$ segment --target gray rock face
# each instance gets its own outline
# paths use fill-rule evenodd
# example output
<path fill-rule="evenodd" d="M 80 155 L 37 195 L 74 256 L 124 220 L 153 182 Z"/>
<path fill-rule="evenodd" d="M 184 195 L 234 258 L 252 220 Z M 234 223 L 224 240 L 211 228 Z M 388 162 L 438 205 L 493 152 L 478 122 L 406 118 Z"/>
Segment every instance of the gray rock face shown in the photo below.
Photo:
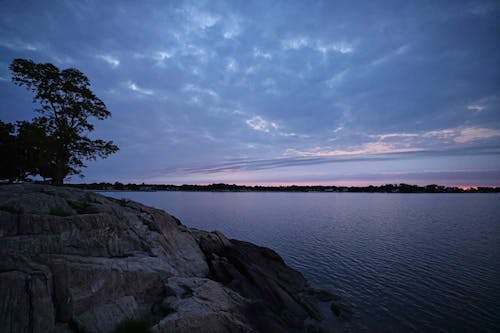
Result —
<path fill-rule="evenodd" d="M 116 200 L 93 193 L 74 189 L 37 185 L 0 185 L 0 323 L 0 332 L 112 332 L 132 320 L 141 321 L 154 333 L 173 332 L 274 332 L 331 330 L 332 320 L 329 293 L 312 290 L 300 273 L 288 267 L 274 251 L 236 240 L 229 240 L 219 232 L 210 233 L 185 227 L 178 220 L 162 211 L 126 200 Z"/>
<path fill-rule="evenodd" d="M 192 229 L 194 235 L 205 254 L 210 268 L 212 278 L 246 298 L 253 300 L 252 304 L 246 308 L 246 314 L 258 331 L 287 332 L 291 330 L 301 332 L 331 331 L 333 327 L 338 326 L 336 319 L 332 317 L 328 307 L 337 297 L 325 290 L 317 290 L 309 287 L 307 282 L 302 274 L 286 265 L 281 257 L 273 250 L 238 240 L 229 240 L 219 232 L 210 232 Z M 344 309 L 337 316 L 344 315 Z M 335 305 L 336 309 L 340 307 Z"/>

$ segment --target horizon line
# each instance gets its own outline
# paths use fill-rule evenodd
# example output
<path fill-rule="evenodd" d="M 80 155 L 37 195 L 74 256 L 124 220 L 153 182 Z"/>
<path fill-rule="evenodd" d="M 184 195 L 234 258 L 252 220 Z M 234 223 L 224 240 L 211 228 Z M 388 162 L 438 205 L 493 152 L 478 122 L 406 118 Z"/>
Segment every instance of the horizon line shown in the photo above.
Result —
<path fill-rule="evenodd" d="M 219 185 L 238 186 L 255 187 L 259 186 L 264 187 L 291 187 L 295 186 L 300 187 L 313 187 L 317 186 L 324 187 L 343 187 L 347 188 L 352 187 L 380 187 L 389 185 L 394 186 L 406 185 L 424 187 L 434 185 L 442 187 L 466 189 L 479 188 L 495 188 L 500 187 L 500 185 L 472 185 L 456 184 L 450 185 L 435 183 L 419 183 L 401 182 L 393 183 L 389 182 L 376 184 L 337 184 L 301 182 L 290 183 L 274 182 L 256 182 L 238 183 L 216 182 L 184 183 L 149 183 L 143 182 L 101 181 L 97 182 L 69 182 L 64 185 L 83 185 L 107 183 L 113 185 L 117 183 L 125 185 L 133 184 L 131 185 L 145 186 L 149 185 L 156 186 L 204 186 Z"/>

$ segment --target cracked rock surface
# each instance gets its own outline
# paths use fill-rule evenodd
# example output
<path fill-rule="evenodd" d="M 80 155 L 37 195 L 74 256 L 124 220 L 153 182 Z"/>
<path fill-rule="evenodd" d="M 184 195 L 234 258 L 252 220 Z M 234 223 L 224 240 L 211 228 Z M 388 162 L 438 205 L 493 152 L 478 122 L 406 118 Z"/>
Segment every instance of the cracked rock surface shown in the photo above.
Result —
<path fill-rule="evenodd" d="M 41 185 L 0 185 L 0 303 L 0 332 L 113 332 L 129 323 L 140 322 L 152 332 L 331 332 L 337 321 L 330 310 L 334 308 L 345 317 L 346 312 L 335 303 L 336 297 L 327 292 L 310 288 L 302 274 L 287 266 L 275 251 L 245 242 L 227 239 L 222 233 L 189 229 L 167 213 L 132 201 L 112 199 L 95 193 L 70 188 Z"/>

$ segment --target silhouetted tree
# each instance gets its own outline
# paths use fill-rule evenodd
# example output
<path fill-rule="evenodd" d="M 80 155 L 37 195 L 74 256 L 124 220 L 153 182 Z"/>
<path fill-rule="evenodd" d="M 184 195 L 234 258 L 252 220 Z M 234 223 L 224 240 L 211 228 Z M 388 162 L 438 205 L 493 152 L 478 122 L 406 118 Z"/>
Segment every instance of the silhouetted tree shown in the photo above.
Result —
<path fill-rule="evenodd" d="M 20 166 L 18 153 L 17 148 L 17 137 L 14 135 L 15 127 L 13 124 L 0 121 L 0 155 L 2 159 L 2 163 L 0 163 L 0 179 L 4 179 L 12 182 L 15 180 L 24 178 L 22 174 L 22 167 Z"/>
<path fill-rule="evenodd" d="M 58 145 L 57 138 L 48 135 L 43 125 L 39 124 L 35 121 L 31 122 L 25 121 L 17 122 L 17 138 L 16 142 L 17 146 L 19 166 L 25 170 L 26 176 L 31 175 L 39 175 L 45 178 L 54 179 L 54 174 L 57 169 L 57 157 Z"/>
<path fill-rule="evenodd" d="M 20 86 L 24 86 L 34 94 L 33 102 L 39 104 L 39 108 L 35 110 L 40 115 L 33 119 L 33 123 L 20 123 L 19 132 L 24 141 L 33 141 L 35 149 L 29 153 L 34 154 L 37 165 L 36 169 L 41 176 L 51 179 L 53 184 L 62 184 L 66 175 L 81 174 L 81 168 L 85 167 L 84 160 L 94 160 L 98 157 L 105 158 L 119 149 L 112 141 L 92 140 L 87 135 L 94 130 L 94 126 L 90 123 L 91 118 L 102 120 L 109 117 L 110 113 L 103 102 L 90 90 L 90 83 L 87 77 L 76 69 L 71 68 L 62 70 L 51 64 L 37 64 L 30 60 L 20 59 L 15 59 L 9 67 L 13 75 L 12 79 L 14 83 Z"/>
<path fill-rule="evenodd" d="M 47 135 L 45 128 L 39 125 L 35 122 L 19 121 L 16 124 L 4 123 L 0 121 L 0 156 L 2 156 L 3 162 L 0 168 L 0 179 L 5 179 L 11 182 L 17 180 L 22 181 L 26 180 L 28 176 L 40 175 L 46 178 L 52 178 L 51 173 L 55 168 L 55 148 L 57 145 L 54 138 Z"/>

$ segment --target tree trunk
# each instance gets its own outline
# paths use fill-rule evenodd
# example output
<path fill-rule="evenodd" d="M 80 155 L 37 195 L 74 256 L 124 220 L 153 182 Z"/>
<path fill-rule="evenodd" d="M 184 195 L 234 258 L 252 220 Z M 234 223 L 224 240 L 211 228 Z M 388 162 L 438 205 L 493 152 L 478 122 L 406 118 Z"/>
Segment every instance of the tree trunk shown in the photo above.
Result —
<path fill-rule="evenodd" d="M 58 177 L 60 176 L 52 178 L 51 183 L 51 184 L 56 186 L 59 185 L 63 185 L 63 177 Z"/>
<path fill-rule="evenodd" d="M 66 175 L 63 170 L 63 168 L 60 163 L 59 165 L 56 166 L 55 174 L 52 178 L 51 184 L 54 185 L 63 185 L 63 182 Z"/>
<path fill-rule="evenodd" d="M 52 178 L 52 185 L 63 185 L 64 179 L 68 173 L 67 168 L 69 161 L 69 154 L 66 147 L 64 143 L 59 143 L 58 152 L 56 158 L 56 163 L 54 167 L 54 174 Z"/>

